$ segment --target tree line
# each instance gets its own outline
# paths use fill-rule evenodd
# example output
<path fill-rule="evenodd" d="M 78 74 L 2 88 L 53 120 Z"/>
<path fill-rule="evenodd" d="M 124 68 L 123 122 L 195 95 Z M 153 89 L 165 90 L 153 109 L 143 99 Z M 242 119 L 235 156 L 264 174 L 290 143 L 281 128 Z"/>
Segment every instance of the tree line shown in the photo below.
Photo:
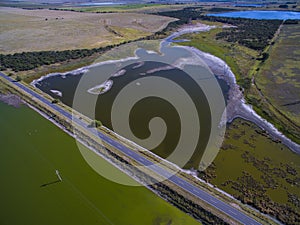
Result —
<path fill-rule="evenodd" d="M 238 43 L 242 45 L 251 49 L 262 51 L 266 46 L 268 46 L 270 41 L 274 36 L 279 27 L 283 22 L 280 20 L 261 20 L 255 19 L 235 18 L 215 17 L 211 17 L 203 16 L 202 19 L 210 21 L 220 22 L 230 24 L 236 26 L 224 30 L 216 35 L 216 39 L 222 39 L 234 43 Z"/>
<path fill-rule="evenodd" d="M 76 59 L 83 58 L 90 56 L 96 53 L 103 53 L 117 46 L 128 43 L 133 41 L 125 41 L 118 44 L 109 45 L 104 47 L 89 49 L 77 49 L 73 50 L 53 51 L 46 51 L 26 52 L 10 54 L 0 54 L 0 70 L 3 71 L 7 69 L 11 69 L 16 72 L 23 71 L 31 70 L 40 66 L 63 62 L 68 60 L 72 60 Z"/>

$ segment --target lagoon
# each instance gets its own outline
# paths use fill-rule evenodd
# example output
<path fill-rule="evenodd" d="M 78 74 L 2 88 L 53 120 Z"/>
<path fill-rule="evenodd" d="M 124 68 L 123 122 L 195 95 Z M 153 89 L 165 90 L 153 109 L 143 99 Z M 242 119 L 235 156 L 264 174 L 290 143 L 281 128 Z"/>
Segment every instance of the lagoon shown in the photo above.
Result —
<path fill-rule="evenodd" d="M 223 17 L 238 18 L 258 19 L 269 19 L 284 20 L 291 19 L 296 20 L 300 20 L 300 12 L 286 11 L 269 11 L 259 10 L 256 10 L 252 11 L 244 11 L 230 12 L 222 13 L 206 14 L 209 16 Z"/>
<path fill-rule="evenodd" d="M 206 141 L 215 136 L 209 134 L 217 129 L 224 109 L 229 88 L 225 80 L 218 80 L 212 73 L 208 71 L 199 57 L 195 57 L 190 50 L 182 47 L 170 46 L 164 41 L 161 48 L 162 55 L 140 48 L 136 50 L 135 58 L 125 60 L 110 62 L 92 67 L 85 73 L 70 72 L 65 74 L 54 74 L 34 82 L 36 87 L 55 98 L 59 99 L 64 103 L 91 118 L 99 120 L 107 127 L 126 138 L 150 150 L 154 153 L 180 166 L 189 169 L 198 167 L 203 159 L 202 157 L 206 148 Z M 183 137 L 195 139 L 195 144 L 191 147 L 182 147 L 176 156 L 172 156 Z M 157 127 L 156 133 L 149 126 L 153 118 L 160 118 L 160 121 L 164 121 L 165 127 Z M 194 152 L 187 161 L 183 160 L 189 150 Z M 191 123 L 186 132 L 182 132 L 185 119 L 187 124 Z M 201 132 L 197 134 L 197 123 L 201 123 Z M 176 64 L 185 67 L 184 71 L 173 66 Z M 53 90 L 60 91 L 61 96 L 56 95 Z"/>

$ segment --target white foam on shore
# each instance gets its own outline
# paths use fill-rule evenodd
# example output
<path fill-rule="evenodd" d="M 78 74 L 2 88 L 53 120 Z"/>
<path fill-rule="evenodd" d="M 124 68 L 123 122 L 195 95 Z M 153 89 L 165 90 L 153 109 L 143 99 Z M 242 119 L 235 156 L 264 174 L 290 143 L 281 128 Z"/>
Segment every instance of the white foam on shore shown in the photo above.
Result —
<path fill-rule="evenodd" d="M 45 79 L 54 76 L 60 76 L 63 78 L 64 78 L 68 75 L 77 75 L 85 73 L 89 71 L 89 69 L 95 67 L 107 64 L 113 64 L 121 62 L 125 62 L 131 60 L 135 60 L 139 58 L 136 53 L 137 49 L 134 54 L 136 56 L 132 57 L 128 57 L 123 59 L 113 60 L 109 60 L 97 63 L 91 64 L 91 65 L 80 68 L 62 73 L 51 73 L 41 77 L 39 79 L 33 80 L 30 84 L 35 87 L 36 87 L 36 84 Z"/>
<path fill-rule="evenodd" d="M 77 75 L 87 72 L 89 67 L 83 67 L 72 71 L 61 73 L 51 73 L 41 77 L 39 79 L 33 80 L 30 84 L 36 87 L 36 83 L 37 84 L 41 81 L 47 78 L 55 76 L 60 76 L 65 77 L 67 75 Z"/>

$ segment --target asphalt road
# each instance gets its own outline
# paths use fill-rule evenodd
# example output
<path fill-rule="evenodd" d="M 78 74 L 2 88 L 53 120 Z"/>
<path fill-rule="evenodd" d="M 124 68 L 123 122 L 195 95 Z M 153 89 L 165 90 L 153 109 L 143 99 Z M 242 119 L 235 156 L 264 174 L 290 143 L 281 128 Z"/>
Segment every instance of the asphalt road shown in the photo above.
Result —
<path fill-rule="evenodd" d="M 72 117 L 72 114 L 64 110 L 43 97 L 34 91 L 23 85 L 22 83 L 16 82 L 12 79 L 4 74 L 0 72 L 0 76 L 11 82 L 29 94 L 34 98 L 38 99 L 56 111 L 63 115 L 67 118 L 73 121 L 83 128 L 87 130 L 100 138 L 109 145 L 119 150 L 128 157 L 149 168 L 154 172 L 160 175 L 165 177 L 169 177 L 168 180 L 172 182 L 178 186 L 184 189 L 188 192 L 226 214 L 235 220 L 243 224 L 250 225 L 256 225 L 260 224 L 255 220 L 232 206 L 218 199 L 206 192 L 198 188 L 192 184 L 185 180 L 175 175 L 171 176 L 169 172 L 140 155 L 116 141 L 110 138 L 102 133 L 88 127 L 88 125 L 79 119 Z"/>

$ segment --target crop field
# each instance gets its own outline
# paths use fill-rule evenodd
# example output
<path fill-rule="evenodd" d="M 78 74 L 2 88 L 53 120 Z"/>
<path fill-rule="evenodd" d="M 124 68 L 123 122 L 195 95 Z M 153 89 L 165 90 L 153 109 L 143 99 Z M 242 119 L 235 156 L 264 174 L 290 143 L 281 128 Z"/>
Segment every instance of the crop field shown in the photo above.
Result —
<path fill-rule="evenodd" d="M 165 27 L 169 22 L 175 19 L 159 16 L 134 13 L 107 13 L 103 14 L 50 10 L 45 9 L 35 10 L 27 10 L 15 8 L 10 8 L 0 7 L 0 53 L 5 54 L 10 53 L 31 51 L 52 50 L 80 49 L 85 48 L 94 48 L 136 39 L 144 37 Z"/>
<path fill-rule="evenodd" d="M 300 48 L 299 44 L 300 40 L 300 24 L 295 25 L 284 25 L 281 30 L 279 37 L 275 45 L 271 47 L 269 53 L 270 55 L 268 60 L 264 64 L 256 76 L 256 82 L 263 95 L 269 100 L 272 105 L 287 117 L 295 124 L 300 128 L 300 67 L 299 61 L 300 55 Z M 298 131 L 300 134 L 300 129 Z"/>
<path fill-rule="evenodd" d="M 271 213 L 282 216 L 281 220 L 288 224 L 292 224 L 292 220 L 300 217 L 295 215 L 300 209 L 299 201 L 300 197 L 299 189 L 300 185 L 300 156 L 293 152 L 283 145 L 274 141 L 264 132 L 254 124 L 241 119 L 236 119 L 228 128 L 226 132 L 225 140 L 219 153 L 213 163 L 201 176 L 223 190 L 231 194 L 242 201 L 260 208 L 263 212 Z"/>
<path fill-rule="evenodd" d="M 200 223 L 160 198 L 150 191 L 143 187 L 130 187 L 117 184 L 102 177 L 89 167 L 81 155 L 74 141 L 71 137 L 27 107 L 15 108 L 0 102 L 1 145 L 0 158 L 0 174 L 1 178 L 0 195 L 1 202 L 0 211 L 0 224 L 50 224 L 74 224 L 124 225 L 143 224 L 147 225 L 188 224 L 195 225 Z M 84 147 L 85 154 L 112 171 L 117 169 Z M 56 168 L 60 173 L 63 182 L 59 182 L 55 172 Z"/>

